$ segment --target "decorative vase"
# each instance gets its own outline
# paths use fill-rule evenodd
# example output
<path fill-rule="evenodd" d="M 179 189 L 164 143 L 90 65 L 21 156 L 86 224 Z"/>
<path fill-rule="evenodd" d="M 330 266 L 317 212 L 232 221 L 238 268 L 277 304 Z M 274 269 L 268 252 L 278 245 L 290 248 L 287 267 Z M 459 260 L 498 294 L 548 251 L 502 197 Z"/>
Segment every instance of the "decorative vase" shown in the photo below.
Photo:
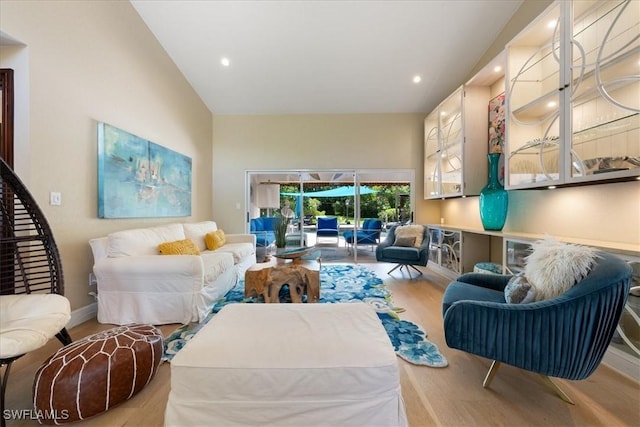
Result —
<path fill-rule="evenodd" d="M 506 220 L 508 205 L 508 194 L 499 181 L 499 167 L 500 153 L 492 153 L 488 155 L 489 165 L 489 180 L 486 186 L 481 190 L 479 199 L 480 215 L 483 226 L 485 230 L 494 230 L 498 231 L 502 230 Z"/>

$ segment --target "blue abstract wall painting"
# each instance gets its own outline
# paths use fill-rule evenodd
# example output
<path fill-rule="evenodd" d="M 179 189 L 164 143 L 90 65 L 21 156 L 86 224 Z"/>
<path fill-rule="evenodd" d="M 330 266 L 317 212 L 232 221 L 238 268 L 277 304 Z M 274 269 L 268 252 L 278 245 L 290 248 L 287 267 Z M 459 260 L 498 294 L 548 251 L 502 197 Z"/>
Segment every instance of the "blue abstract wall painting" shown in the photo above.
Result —
<path fill-rule="evenodd" d="M 105 123 L 98 122 L 98 217 L 103 218 L 139 218 L 162 217 L 183 217 L 191 215 L 191 190 L 192 162 L 191 158 L 134 135 Z"/>

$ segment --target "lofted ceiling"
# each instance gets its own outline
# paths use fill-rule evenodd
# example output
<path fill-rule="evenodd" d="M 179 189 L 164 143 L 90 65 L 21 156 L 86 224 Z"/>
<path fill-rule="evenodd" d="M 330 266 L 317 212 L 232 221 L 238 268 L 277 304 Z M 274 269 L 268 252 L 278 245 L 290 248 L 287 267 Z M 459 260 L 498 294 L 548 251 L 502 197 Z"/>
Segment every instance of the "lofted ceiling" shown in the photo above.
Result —
<path fill-rule="evenodd" d="M 247 1 L 131 0 L 133 6 L 210 110 L 217 115 L 239 114 L 370 113 L 395 113 L 428 112 L 461 84 L 520 5 L 522 0 L 325 1 Z M 229 66 L 221 65 L 222 58 L 228 58 Z M 415 75 L 422 77 L 419 83 L 412 82 Z"/>

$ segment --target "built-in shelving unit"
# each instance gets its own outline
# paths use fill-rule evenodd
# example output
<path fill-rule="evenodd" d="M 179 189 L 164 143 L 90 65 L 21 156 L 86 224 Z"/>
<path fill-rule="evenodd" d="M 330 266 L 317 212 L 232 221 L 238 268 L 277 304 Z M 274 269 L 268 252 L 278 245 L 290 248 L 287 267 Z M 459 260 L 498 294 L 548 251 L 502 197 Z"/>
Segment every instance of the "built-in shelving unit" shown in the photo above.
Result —
<path fill-rule="evenodd" d="M 461 86 L 428 115 L 425 121 L 425 151 L 424 164 L 425 170 L 424 183 L 425 199 L 433 199 L 477 195 L 486 181 L 486 159 L 479 151 L 486 150 L 487 132 L 486 107 L 488 100 L 488 89 L 484 87 Z"/>
<path fill-rule="evenodd" d="M 607 180 L 632 179 L 640 175 L 640 66 L 640 1 L 556 1 L 507 45 L 507 189 L 529 188 Z"/>

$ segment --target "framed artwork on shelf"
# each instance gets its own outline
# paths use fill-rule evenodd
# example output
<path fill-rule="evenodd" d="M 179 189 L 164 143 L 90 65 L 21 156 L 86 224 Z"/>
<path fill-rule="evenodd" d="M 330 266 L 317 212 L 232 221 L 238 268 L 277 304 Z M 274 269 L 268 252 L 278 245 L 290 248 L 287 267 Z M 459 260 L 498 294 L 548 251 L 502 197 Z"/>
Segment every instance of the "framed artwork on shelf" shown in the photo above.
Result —
<path fill-rule="evenodd" d="M 505 93 L 503 92 L 489 101 L 488 112 L 488 140 L 489 142 L 488 153 L 503 153 L 500 157 L 499 164 L 498 179 L 501 185 L 504 185 L 504 153 L 505 131 Z"/>
<path fill-rule="evenodd" d="M 192 159 L 189 157 L 105 123 L 98 122 L 98 218 L 186 217 L 191 215 L 191 195 Z"/>

